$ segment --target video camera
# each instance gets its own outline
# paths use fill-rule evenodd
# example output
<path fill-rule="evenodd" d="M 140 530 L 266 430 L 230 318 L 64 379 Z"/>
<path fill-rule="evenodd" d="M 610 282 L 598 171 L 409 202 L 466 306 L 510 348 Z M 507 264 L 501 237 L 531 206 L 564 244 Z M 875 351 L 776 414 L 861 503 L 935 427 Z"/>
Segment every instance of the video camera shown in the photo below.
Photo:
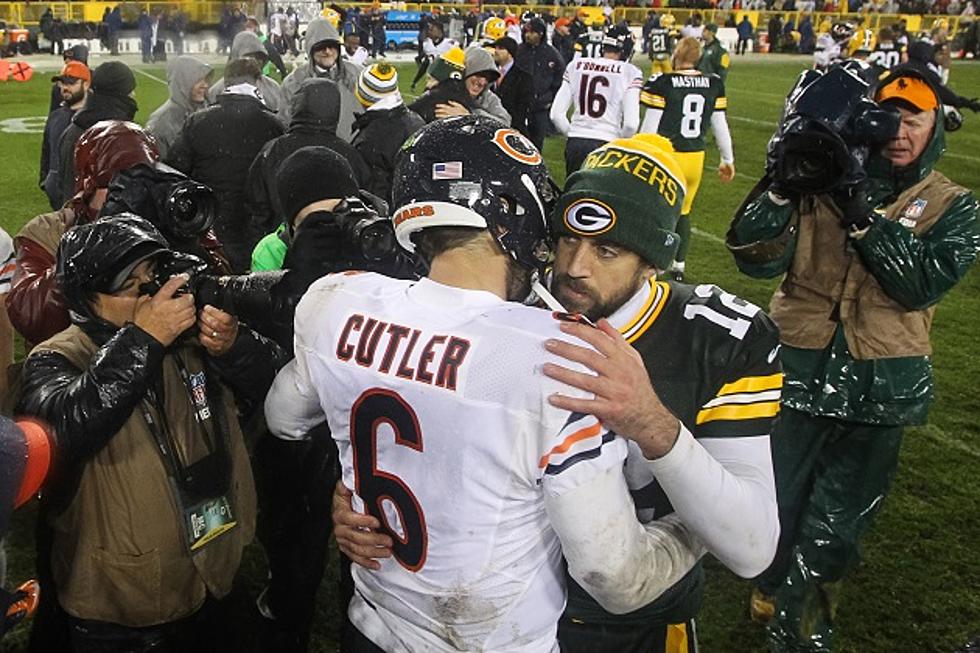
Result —
<path fill-rule="evenodd" d="M 871 99 L 871 86 L 847 66 L 834 66 L 824 73 L 813 70 L 805 71 L 787 98 L 784 113 L 776 132 L 770 140 L 767 155 L 767 173 L 781 189 L 798 194 L 818 194 L 855 185 L 865 178 L 864 167 L 870 153 L 888 142 L 897 132 L 900 121 L 899 114 L 881 107 Z"/>

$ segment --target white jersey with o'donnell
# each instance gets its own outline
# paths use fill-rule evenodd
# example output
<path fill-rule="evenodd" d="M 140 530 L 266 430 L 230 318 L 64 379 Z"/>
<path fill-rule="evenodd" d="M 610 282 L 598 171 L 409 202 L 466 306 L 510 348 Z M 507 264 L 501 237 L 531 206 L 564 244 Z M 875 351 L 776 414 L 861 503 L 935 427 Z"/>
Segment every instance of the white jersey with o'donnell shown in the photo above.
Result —
<path fill-rule="evenodd" d="M 603 471 L 621 472 L 626 453 L 625 441 L 606 431 L 594 417 L 557 410 L 546 399 L 560 385 L 540 373 L 541 364 L 553 359 L 544 348 L 545 338 L 561 336 L 558 320 L 550 312 L 502 300 L 492 293 L 458 289 L 428 280 L 400 281 L 370 273 L 326 276 L 311 287 L 296 310 L 295 359 L 278 378 L 266 406 L 274 433 L 302 435 L 316 421 L 314 407 L 321 408 L 339 448 L 344 484 L 355 492 L 355 508 L 383 519 L 395 541 L 394 558 L 383 560 L 380 572 L 353 567 L 357 592 L 349 613 L 356 627 L 385 651 L 557 651 L 556 627 L 565 599 L 559 539 L 549 523 L 544 494 L 563 495 Z M 293 392 L 294 400 L 308 405 L 297 409 L 281 398 Z"/>
<path fill-rule="evenodd" d="M 572 138 L 584 138 L 608 141 L 634 135 L 639 126 L 639 98 L 644 79 L 641 71 L 631 63 L 606 58 L 580 57 L 566 65 L 562 84 L 552 105 L 551 118 L 558 131 Z M 570 105 L 573 110 L 570 122 L 567 115 Z"/>

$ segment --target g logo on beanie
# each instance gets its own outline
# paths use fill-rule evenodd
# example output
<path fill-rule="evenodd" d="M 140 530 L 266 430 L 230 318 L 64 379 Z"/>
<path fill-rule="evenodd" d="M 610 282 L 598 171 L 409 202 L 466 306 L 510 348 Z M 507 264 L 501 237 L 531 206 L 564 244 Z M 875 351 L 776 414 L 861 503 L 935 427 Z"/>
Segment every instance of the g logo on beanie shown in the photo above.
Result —
<path fill-rule="evenodd" d="M 572 203 L 564 210 L 563 219 L 566 226 L 571 232 L 585 236 L 595 236 L 609 231 L 615 224 L 617 217 L 615 211 L 608 205 L 595 199 L 583 198 Z"/>

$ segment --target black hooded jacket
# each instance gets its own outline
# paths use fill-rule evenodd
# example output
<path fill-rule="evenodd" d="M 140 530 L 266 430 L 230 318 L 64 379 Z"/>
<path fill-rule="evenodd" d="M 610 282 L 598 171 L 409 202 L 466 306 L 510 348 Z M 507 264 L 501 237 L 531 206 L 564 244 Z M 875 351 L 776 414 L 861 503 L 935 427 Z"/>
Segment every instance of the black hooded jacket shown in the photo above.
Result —
<path fill-rule="evenodd" d="M 354 124 L 355 134 L 352 146 L 360 153 L 370 170 L 370 179 L 361 187 L 391 203 L 391 192 L 396 156 L 405 140 L 425 124 L 422 118 L 403 104 L 391 108 L 368 110 L 358 116 Z"/>
<path fill-rule="evenodd" d="M 102 120 L 113 120 L 132 121 L 137 111 L 137 102 L 130 97 L 108 94 L 100 94 L 90 91 L 86 97 L 84 106 L 73 117 L 71 123 L 62 134 L 59 146 L 59 162 L 58 181 L 60 192 L 52 194 L 52 201 L 60 207 L 75 194 L 75 146 L 80 136 L 89 128 Z"/>
<path fill-rule="evenodd" d="M 214 228 L 235 271 L 244 272 L 249 269 L 251 250 L 264 234 L 252 227 L 246 211 L 246 189 L 250 167 L 256 156 L 269 141 L 282 135 L 283 129 L 277 118 L 255 97 L 224 92 L 219 95 L 217 104 L 190 115 L 187 119 L 180 136 L 172 148 L 165 162 L 197 181 L 214 189 L 218 205 Z"/>
<path fill-rule="evenodd" d="M 371 172 L 364 160 L 354 147 L 336 135 L 341 105 L 340 90 L 335 82 L 321 78 L 310 78 L 303 81 L 291 99 L 290 108 L 291 121 L 287 133 L 267 143 L 256 157 L 249 170 L 246 201 L 251 216 L 253 228 L 263 235 L 272 231 L 291 216 L 285 216 L 277 194 L 276 176 L 281 163 L 291 154 L 302 147 L 311 146 L 320 146 L 328 148 L 347 160 L 353 170 L 358 186 L 363 188 L 370 178 Z"/>

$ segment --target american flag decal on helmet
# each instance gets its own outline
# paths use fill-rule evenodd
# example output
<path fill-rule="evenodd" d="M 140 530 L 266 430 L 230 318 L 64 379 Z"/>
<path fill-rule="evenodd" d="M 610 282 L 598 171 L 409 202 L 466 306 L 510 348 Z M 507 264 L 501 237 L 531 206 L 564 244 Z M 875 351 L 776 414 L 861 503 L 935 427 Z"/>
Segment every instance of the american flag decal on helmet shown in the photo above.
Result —
<path fill-rule="evenodd" d="M 434 163 L 432 167 L 432 180 L 444 180 L 461 179 L 463 176 L 463 165 L 461 161 L 454 161 L 452 162 L 444 162 Z"/>

